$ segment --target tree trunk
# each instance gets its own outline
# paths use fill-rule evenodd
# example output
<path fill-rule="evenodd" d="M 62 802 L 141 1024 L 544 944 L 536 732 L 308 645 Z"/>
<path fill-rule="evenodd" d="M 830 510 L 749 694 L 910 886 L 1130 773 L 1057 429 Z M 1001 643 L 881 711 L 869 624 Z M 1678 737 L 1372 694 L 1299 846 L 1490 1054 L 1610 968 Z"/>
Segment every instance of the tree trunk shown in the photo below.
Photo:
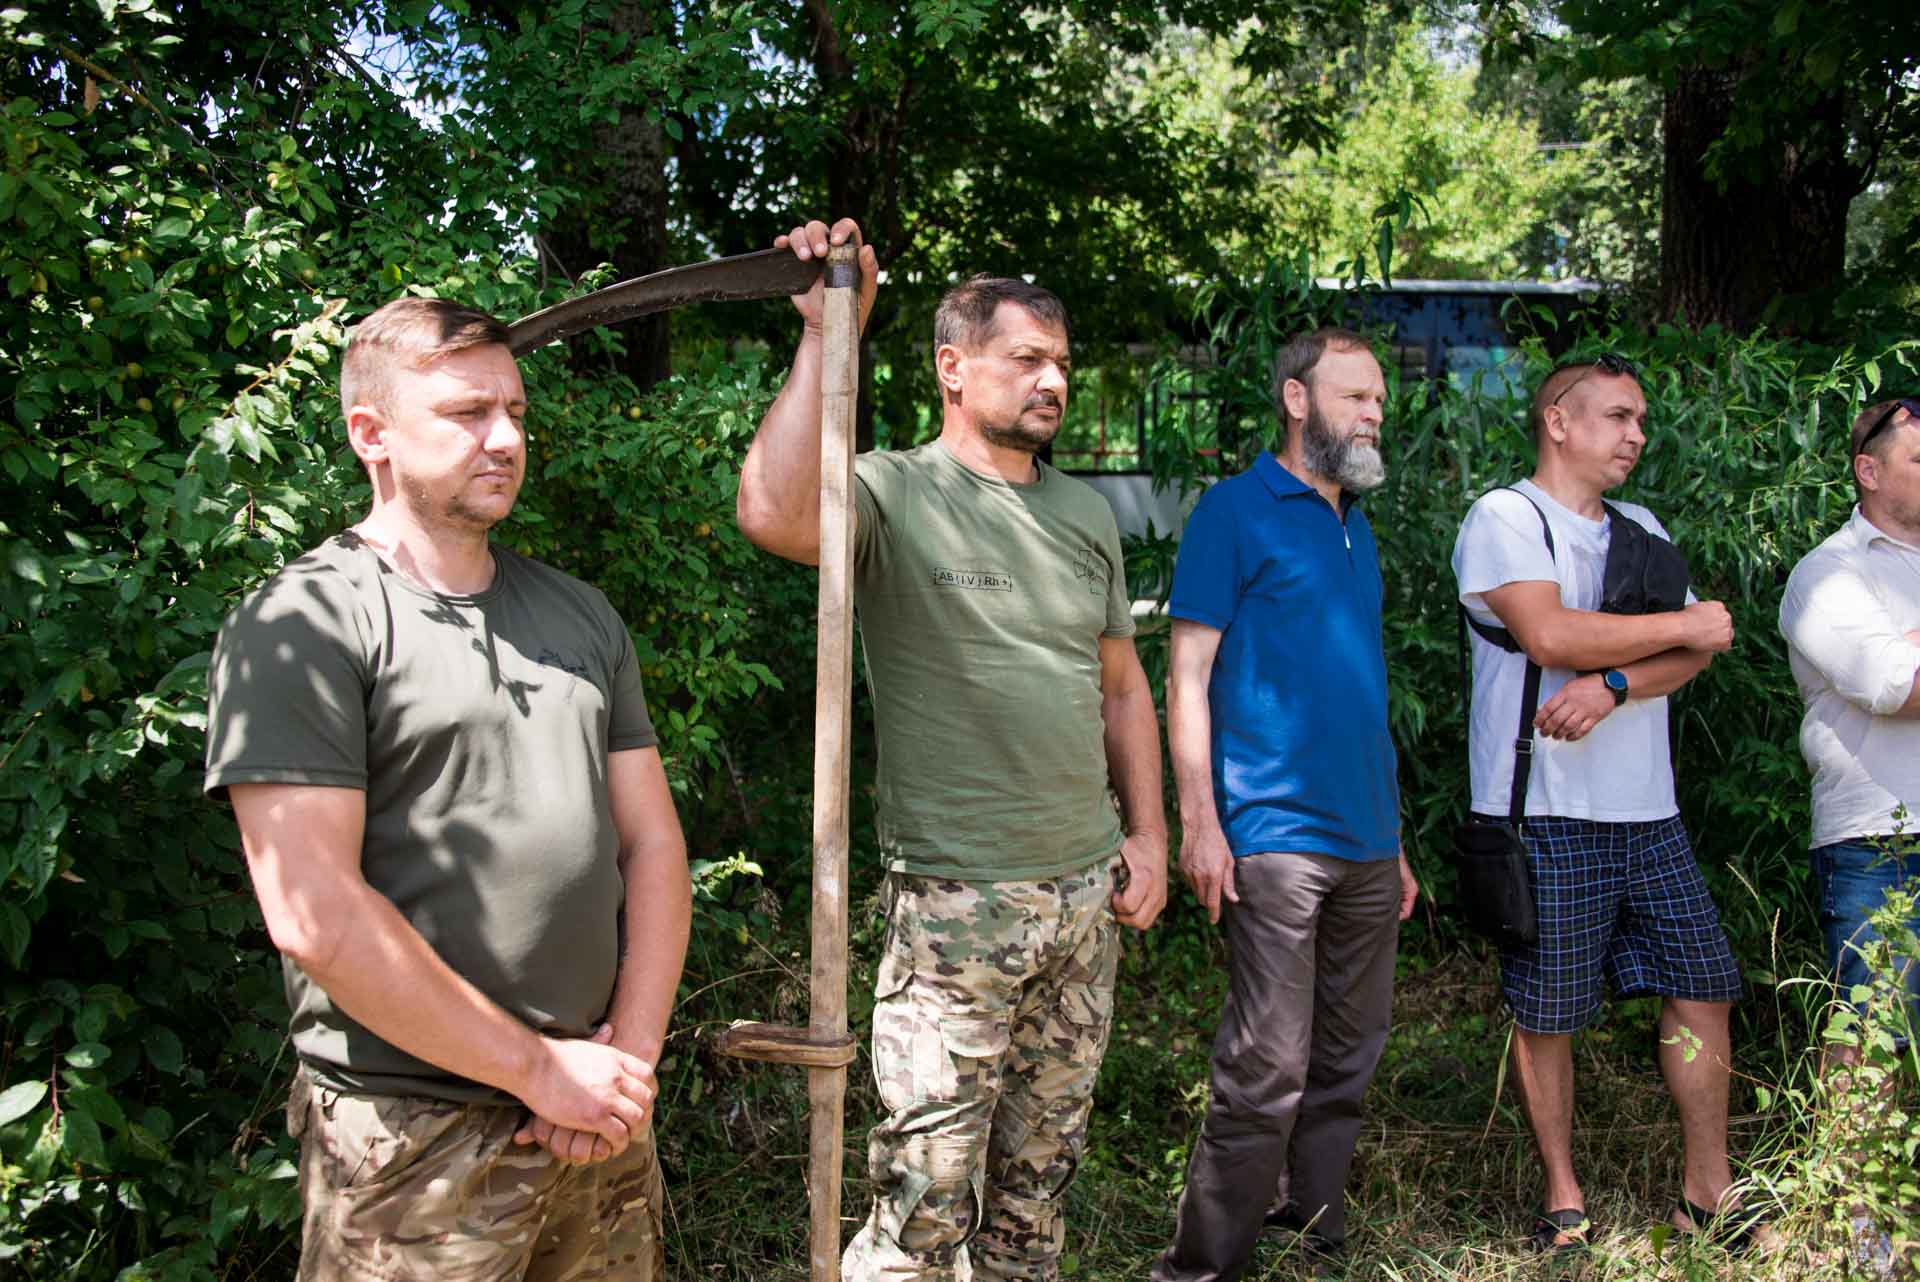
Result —
<path fill-rule="evenodd" d="M 1707 174 L 1707 152 L 1726 133 L 1742 71 L 1695 69 L 1681 73 L 1666 95 L 1664 111 L 1665 167 L 1662 214 L 1660 311 L 1663 318 L 1695 327 L 1716 323 L 1744 333 L 1765 322 L 1786 330 L 1802 329 L 1794 304 L 1835 288 L 1843 268 L 1847 209 L 1861 187 L 1862 172 L 1846 157 L 1842 97 L 1831 95 L 1794 128 L 1765 139 L 1758 150 L 1723 156 L 1718 177 Z"/>
<path fill-rule="evenodd" d="M 911 235 L 903 220 L 900 192 L 902 148 L 910 109 L 917 86 L 911 73 L 903 74 L 890 97 L 862 90 L 855 80 L 857 70 L 836 23 L 836 6 L 829 0 L 804 0 L 798 18 L 807 34 L 813 71 L 830 98 L 844 96 L 853 102 L 840 127 L 826 138 L 826 183 L 828 208 L 820 214 L 830 220 L 852 216 L 876 251 L 883 269 L 907 251 Z M 893 323 L 892 309 L 883 290 L 868 324 L 862 352 L 855 424 L 856 450 L 866 451 L 875 444 L 872 337 Z"/>
<path fill-rule="evenodd" d="M 584 137 L 575 162 L 603 181 L 588 184 L 590 206 L 563 208 L 543 231 L 543 241 L 564 270 L 575 273 L 602 262 L 610 262 L 622 280 L 671 267 L 667 226 L 667 139 L 660 122 L 647 120 L 645 103 L 625 104 L 616 123 L 598 122 Z M 624 324 L 619 331 L 626 353 L 616 367 L 644 391 L 669 376 L 671 348 L 668 312 Z M 609 25 L 637 40 L 660 29 L 671 29 L 671 11 L 651 0 L 623 0 L 613 7 Z"/>

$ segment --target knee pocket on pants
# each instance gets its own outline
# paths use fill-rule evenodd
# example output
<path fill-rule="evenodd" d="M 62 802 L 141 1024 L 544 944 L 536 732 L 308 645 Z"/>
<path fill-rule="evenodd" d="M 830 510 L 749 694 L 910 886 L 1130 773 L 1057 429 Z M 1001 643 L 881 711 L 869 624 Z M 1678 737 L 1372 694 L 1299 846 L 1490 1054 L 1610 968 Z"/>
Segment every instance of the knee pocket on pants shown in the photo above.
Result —
<path fill-rule="evenodd" d="M 1084 1032 L 1092 1032 L 1105 1029 L 1111 1017 L 1113 1002 L 1113 989 L 1094 983 L 1082 983 L 1068 986 L 1061 991 L 1060 1010 L 1065 1020 Z"/>
<path fill-rule="evenodd" d="M 956 1251 L 977 1232 L 984 1210 L 983 1182 L 984 1171 L 977 1146 L 965 1137 L 932 1135 L 914 1137 L 902 1148 L 894 1164 L 898 1179 L 892 1190 L 877 1198 L 876 1210 L 878 1226 L 883 1235 L 916 1253 Z"/>

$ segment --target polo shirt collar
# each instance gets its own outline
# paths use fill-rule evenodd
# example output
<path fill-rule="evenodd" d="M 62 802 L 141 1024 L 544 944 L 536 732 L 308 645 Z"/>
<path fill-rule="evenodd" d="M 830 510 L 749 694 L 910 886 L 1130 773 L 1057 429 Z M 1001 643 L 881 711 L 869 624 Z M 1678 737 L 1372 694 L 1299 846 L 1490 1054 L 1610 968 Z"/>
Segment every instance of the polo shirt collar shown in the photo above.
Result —
<path fill-rule="evenodd" d="M 1276 497 L 1284 500 L 1304 495 L 1319 498 L 1318 492 L 1297 477 L 1278 460 L 1271 450 L 1261 452 L 1255 461 L 1254 470 Z M 1343 518 L 1356 502 L 1356 495 L 1343 489 L 1340 493 L 1339 511 Z"/>

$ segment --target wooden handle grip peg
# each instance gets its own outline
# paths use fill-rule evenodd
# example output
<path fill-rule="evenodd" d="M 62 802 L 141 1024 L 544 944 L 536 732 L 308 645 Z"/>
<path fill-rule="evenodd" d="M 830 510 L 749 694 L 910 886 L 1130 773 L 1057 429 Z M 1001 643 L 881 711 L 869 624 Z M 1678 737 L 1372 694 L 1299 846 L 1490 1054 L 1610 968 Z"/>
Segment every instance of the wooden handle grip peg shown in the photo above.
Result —
<path fill-rule="evenodd" d="M 856 1057 L 856 1040 L 849 1032 L 836 1037 L 815 1038 L 807 1028 L 745 1021 L 737 1021 L 714 1037 L 714 1050 L 737 1058 L 821 1068 L 840 1068 L 849 1065 Z"/>

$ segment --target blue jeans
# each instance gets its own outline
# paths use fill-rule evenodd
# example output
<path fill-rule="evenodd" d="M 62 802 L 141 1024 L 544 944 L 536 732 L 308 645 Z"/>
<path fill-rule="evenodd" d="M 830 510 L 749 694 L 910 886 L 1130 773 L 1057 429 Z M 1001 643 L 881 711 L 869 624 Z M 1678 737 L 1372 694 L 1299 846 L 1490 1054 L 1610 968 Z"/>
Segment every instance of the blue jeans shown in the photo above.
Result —
<path fill-rule="evenodd" d="M 1867 919 L 1883 906 L 1887 891 L 1908 882 L 1920 880 L 1920 853 L 1911 849 L 1911 840 L 1899 843 L 1910 848 L 1897 856 L 1869 837 L 1811 849 L 1810 856 L 1828 960 L 1842 995 L 1870 978 L 1862 950 L 1883 938 Z M 1910 958 L 1896 958 L 1904 973 L 1909 1023 L 1920 1020 L 1920 966 Z M 1909 920 L 1910 927 L 1920 932 L 1919 909 Z M 1894 842 L 1882 839 L 1884 846 Z"/>

